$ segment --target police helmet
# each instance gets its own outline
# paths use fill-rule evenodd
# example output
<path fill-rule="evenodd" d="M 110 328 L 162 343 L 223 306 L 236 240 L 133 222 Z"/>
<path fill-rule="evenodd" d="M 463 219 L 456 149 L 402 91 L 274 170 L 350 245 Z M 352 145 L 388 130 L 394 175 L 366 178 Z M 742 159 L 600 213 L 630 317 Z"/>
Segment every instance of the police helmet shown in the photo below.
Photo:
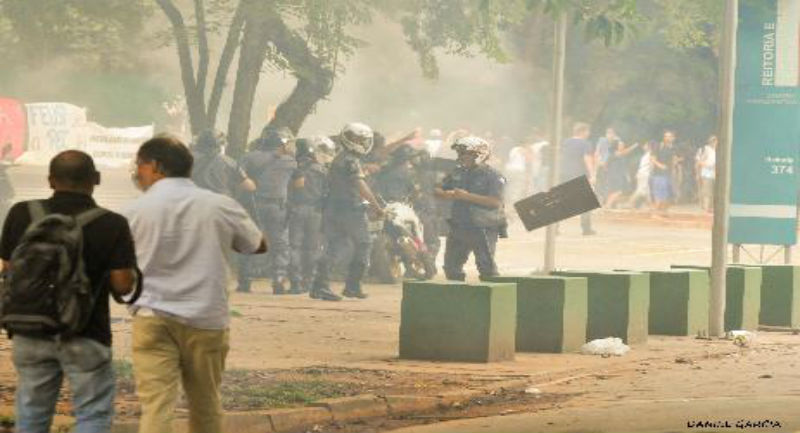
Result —
<path fill-rule="evenodd" d="M 199 150 L 218 150 L 225 145 L 226 139 L 224 133 L 210 129 L 206 129 L 198 134 L 195 139 L 195 147 Z"/>
<path fill-rule="evenodd" d="M 373 144 L 373 132 L 370 127 L 362 123 L 353 122 L 346 125 L 340 133 L 340 142 L 345 149 L 356 154 L 363 156 L 368 154 L 372 148 Z"/>
<path fill-rule="evenodd" d="M 482 162 L 489 158 L 491 151 L 490 144 L 485 140 L 476 136 L 467 136 L 458 139 L 452 144 L 451 149 L 455 150 L 458 154 L 465 153 L 471 153 L 476 155 L 478 161 Z"/>
<path fill-rule="evenodd" d="M 285 145 L 294 140 L 294 135 L 287 127 L 275 128 L 267 125 L 262 131 L 260 138 L 260 143 L 263 148 L 277 148 Z"/>

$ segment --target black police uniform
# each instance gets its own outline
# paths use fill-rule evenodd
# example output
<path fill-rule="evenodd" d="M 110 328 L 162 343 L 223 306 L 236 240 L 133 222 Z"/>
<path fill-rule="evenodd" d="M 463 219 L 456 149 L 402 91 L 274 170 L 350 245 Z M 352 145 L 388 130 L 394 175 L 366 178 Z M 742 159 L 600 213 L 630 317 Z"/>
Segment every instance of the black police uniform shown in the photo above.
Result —
<path fill-rule="evenodd" d="M 292 177 L 292 182 L 303 178 L 303 188 L 297 188 L 290 186 L 288 198 L 289 216 L 289 235 L 290 253 L 289 276 L 292 286 L 292 293 L 302 293 L 312 282 L 322 247 L 322 217 L 323 201 L 327 193 L 327 178 L 328 170 L 324 165 L 319 163 L 312 157 L 300 157 L 298 161 L 298 166 Z"/>
<path fill-rule="evenodd" d="M 197 186 L 221 194 L 234 198 L 238 188 L 247 178 L 243 168 L 234 160 L 226 155 L 222 154 L 215 150 L 193 152 L 194 160 L 192 174 L 192 179 Z"/>
<path fill-rule="evenodd" d="M 345 294 L 361 293 L 361 281 L 368 266 L 372 242 L 372 238 L 368 228 L 367 205 L 360 196 L 358 183 L 365 178 L 360 159 L 356 154 L 345 150 L 338 154 L 330 166 L 328 179 L 329 191 L 323 214 L 323 229 L 325 236 L 325 246 L 312 289 L 312 295 L 317 291 L 329 291 L 329 273 L 341 249 L 349 243 L 353 246 L 353 252 L 348 266 L 345 284 Z"/>
<path fill-rule="evenodd" d="M 257 148 L 247 153 L 243 160 L 244 171 L 255 182 L 257 187 L 254 196 L 256 217 L 269 242 L 269 250 L 267 258 L 271 265 L 271 273 L 273 281 L 273 287 L 278 294 L 282 292 L 281 280 L 286 276 L 289 260 L 289 246 L 287 216 L 287 203 L 288 185 L 297 166 L 295 159 L 274 149 Z M 240 261 L 239 278 L 239 291 L 245 291 L 249 290 L 251 275 L 251 261 L 248 257 Z"/>
<path fill-rule="evenodd" d="M 506 223 L 502 207 L 497 210 L 459 200 L 454 200 L 451 211 L 450 230 L 446 240 L 444 263 L 446 279 L 464 281 L 466 276 L 463 269 L 470 253 L 474 254 L 477 267 L 481 277 L 497 276 L 498 272 L 494 258 L 498 237 L 505 229 Z M 443 190 L 463 189 L 470 193 L 498 198 L 502 202 L 505 184 L 505 179 L 499 172 L 484 163 L 469 169 L 460 166 L 445 178 L 442 185 Z"/>

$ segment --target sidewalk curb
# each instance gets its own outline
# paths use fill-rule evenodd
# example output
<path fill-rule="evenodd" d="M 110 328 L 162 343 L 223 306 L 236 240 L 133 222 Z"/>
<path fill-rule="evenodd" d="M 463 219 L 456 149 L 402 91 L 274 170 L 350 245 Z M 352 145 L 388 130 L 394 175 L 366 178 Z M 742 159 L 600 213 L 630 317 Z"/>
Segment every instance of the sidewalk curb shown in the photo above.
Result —
<path fill-rule="evenodd" d="M 556 372 L 546 372 L 526 378 L 501 381 L 478 387 L 440 393 L 434 396 L 426 395 L 381 395 L 365 394 L 349 397 L 321 400 L 304 407 L 258 411 L 229 413 L 225 415 L 223 428 L 224 432 L 247 433 L 288 433 L 301 431 L 318 424 L 349 422 L 357 420 L 386 417 L 395 417 L 428 412 L 468 402 L 475 398 L 504 391 L 518 391 L 533 387 L 539 387 L 587 378 L 600 374 L 606 374 L 637 369 L 635 365 L 622 365 L 615 368 L 581 369 Z M 136 433 L 139 423 L 114 424 L 112 433 Z M 178 419 L 176 423 L 176 432 L 188 432 L 188 423 L 186 419 Z M 683 356 L 690 360 L 704 359 L 707 354 L 698 354 L 694 356 Z M 655 357 L 638 360 L 641 362 L 662 359 Z M 725 354 L 736 353 L 739 349 L 731 349 Z"/>

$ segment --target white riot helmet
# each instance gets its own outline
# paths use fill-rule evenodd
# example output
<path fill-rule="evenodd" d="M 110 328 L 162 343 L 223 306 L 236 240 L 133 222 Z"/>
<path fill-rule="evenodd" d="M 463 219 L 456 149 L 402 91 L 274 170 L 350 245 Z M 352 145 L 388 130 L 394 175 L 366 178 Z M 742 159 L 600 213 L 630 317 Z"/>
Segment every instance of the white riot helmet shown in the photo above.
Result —
<path fill-rule="evenodd" d="M 317 135 L 309 138 L 309 149 L 316 157 L 318 162 L 325 164 L 333 160 L 336 154 L 336 147 L 334 142 L 329 137 L 322 135 Z"/>
<path fill-rule="evenodd" d="M 489 143 L 485 140 L 476 136 L 468 136 L 457 139 L 451 146 L 451 149 L 455 150 L 459 154 L 463 152 L 474 153 L 477 157 L 477 161 L 481 163 L 487 160 L 491 154 L 491 148 Z"/>
<path fill-rule="evenodd" d="M 373 132 L 371 128 L 365 124 L 354 122 L 346 125 L 340 133 L 340 142 L 345 149 L 356 154 L 363 156 L 368 154 L 372 148 L 373 144 Z"/>

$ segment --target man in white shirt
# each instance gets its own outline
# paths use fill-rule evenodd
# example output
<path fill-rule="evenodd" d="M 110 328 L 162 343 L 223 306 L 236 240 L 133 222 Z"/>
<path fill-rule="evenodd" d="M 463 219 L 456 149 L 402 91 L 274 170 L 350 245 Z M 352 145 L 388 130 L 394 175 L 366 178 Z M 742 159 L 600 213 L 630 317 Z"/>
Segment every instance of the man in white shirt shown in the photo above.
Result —
<path fill-rule="evenodd" d="M 263 235 L 241 206 L 231 198 L 197 187 L 190 179 L 193 159 L 187 147 L 175 137 L 158 136 L 142 144 L 137 154 L 135 179 L 145 193 L 123 211 L 130 224 L 143 277 L 143 293 L 134 306 L 132 352 L 137 392 L 142 408 L 139 433 L 167 433 L 172 431 L 172 418 L 178 395 L 178 381 L 182 381 L 189 405 L 190 429 L 193 433 L 220 433 L 222 416 L 220 393 L 221 378 L 229 345 L 226 255 L 228 248 L 246 254 L 265 253 L 267 248 Z"/>
<path fill-rule="evenodd" d="M 711 136 L 708 140 L 707 144 L 699 151 L 696 157 L 697 167 L 699 169 L 700 185 L 700 205 L 706 212 L 711 213 L 713 210 L 713 199 L 715 176 L 717 136 Z"/>

